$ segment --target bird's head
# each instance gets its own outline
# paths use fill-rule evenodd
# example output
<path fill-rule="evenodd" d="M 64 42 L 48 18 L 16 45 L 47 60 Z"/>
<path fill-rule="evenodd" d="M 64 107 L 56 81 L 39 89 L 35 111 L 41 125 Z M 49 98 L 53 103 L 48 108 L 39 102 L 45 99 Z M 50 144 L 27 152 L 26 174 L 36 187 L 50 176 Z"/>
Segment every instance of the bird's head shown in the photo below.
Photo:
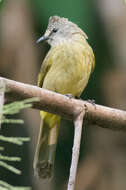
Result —
<path fill-rule="evenodd" d="M 49 18 L 49 21 L 48 26 L 44 35 L 37 40 L 37 44 L 38 43 L 45 40 L 51 45 L 55 45 L 59 43 L 68 42 L 66 41 L 72 40 L 76 38 L 78 37 L 76 36 L 83 36 L 86 40 L 87 38 L 87 36 L 77 25 L 70 21 L 66 18 L 61 17 L 57 16 L 53 16 Z"/>

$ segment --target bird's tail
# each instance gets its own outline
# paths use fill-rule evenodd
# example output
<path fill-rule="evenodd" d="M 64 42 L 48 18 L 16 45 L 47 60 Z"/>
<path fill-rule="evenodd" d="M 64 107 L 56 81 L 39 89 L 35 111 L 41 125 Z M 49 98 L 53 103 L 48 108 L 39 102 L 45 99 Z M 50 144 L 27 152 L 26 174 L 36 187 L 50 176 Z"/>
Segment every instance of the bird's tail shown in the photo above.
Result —
<path fill-rule="evenodd" d="M 47 113 L 47 112 L 42 111 L 40 112 L 41 120 L 39 135 L 36 150 L 34 160 L 34 170 L 35 174 L 41 178 L 48 178 L 52 177 L 52 173 L 54 166 L 55 155 L 57 142 L 58 134 L 60 123 L 60 117 L 54 114 Z"/>

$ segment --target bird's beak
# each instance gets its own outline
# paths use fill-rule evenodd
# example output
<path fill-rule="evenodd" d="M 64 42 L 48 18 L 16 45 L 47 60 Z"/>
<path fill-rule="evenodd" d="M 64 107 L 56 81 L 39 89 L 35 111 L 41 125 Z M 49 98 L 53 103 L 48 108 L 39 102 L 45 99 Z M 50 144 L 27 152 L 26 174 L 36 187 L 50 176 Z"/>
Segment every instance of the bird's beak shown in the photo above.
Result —
<path fill-rule="evenodd" d="M 47 30 L 45 34 L 36 41 L 36 43 L 40 43 L 39 42 L 48 40 L 50 35 L 50 31 Z"/>
<path fill-rule="evenodd" d="M 48 39 L 48 36 L 43 36 L 39 38 L 36 42 L 37 43 L 42 42 L 40 41 L 44 41 Z"/>

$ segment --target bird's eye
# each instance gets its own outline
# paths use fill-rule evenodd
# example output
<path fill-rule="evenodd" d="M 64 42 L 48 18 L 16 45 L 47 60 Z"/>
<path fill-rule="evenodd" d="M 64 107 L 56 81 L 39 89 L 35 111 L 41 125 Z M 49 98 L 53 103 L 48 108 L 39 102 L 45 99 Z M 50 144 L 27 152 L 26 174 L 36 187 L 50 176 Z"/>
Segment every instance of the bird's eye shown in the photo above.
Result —
<path fill-rule="evenodd" d="M 52 32 L 56 33 L 58 30 L 57 28 L 53 28 Z"/>

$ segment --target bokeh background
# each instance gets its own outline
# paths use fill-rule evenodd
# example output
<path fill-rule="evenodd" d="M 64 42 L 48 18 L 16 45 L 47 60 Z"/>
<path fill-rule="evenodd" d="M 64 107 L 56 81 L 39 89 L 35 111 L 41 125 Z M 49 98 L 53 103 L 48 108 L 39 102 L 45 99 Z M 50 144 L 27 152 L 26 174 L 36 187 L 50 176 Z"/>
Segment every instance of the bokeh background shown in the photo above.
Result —
<path fill-rule="evenodd" d="M 96 103 L 125 110 L 126 110 L 126 4 L 124 0 L 90 0 L 86 1 L 80 0 L 66 0 L 62 1 L 58 0 L 0 0 L 0 76 L 35 85 L 37 80 L 37 76 L 43 59 L 49 48 L 47 44 L 36 44 L 35 41 L 44 33 L 50 16 L 55 15 L 66 17 L 80 26 L 88 36 L 88 40 L 94 51 L 96 59 L 96 67 L 82 96 L 83 99 L 94 99 Z M 76 190 L 126 190 L 126 134 L 123 132 L 117 132 L 95 126 L 85 126 L 83 130 L 80 159 L 76 185 Z M 26 124 L 22 127 L 16 126 L 3 126 L 2 131 L 3 135 L 18 136 L 31 136 L 31 142 L 21 148 L 10 145 L 6 145 L 9 150 L 8 154 L 17 155 L 23 157 L 22 164 L 18 164 L 17 168 L 22 168 L 23 171 L 21 176 L 16 176 L 0 168 L 0 178 L 5 180 L 14 185 L 22 185 L 32 186 L 33 189 L 40 190 L 65 190 L 68 179 L 72 148 L 73 138 L 73 126 L 71 122 L 66 121 L 62 121 L 57 149 L 54 175 L 51 181 L 39 181 L 34 175 L 32 165 L 39 127 L 40 118 L 39 117 L 39 111 L 30 109 L 22 112 L 19 117 L 24 118 Z"/>

